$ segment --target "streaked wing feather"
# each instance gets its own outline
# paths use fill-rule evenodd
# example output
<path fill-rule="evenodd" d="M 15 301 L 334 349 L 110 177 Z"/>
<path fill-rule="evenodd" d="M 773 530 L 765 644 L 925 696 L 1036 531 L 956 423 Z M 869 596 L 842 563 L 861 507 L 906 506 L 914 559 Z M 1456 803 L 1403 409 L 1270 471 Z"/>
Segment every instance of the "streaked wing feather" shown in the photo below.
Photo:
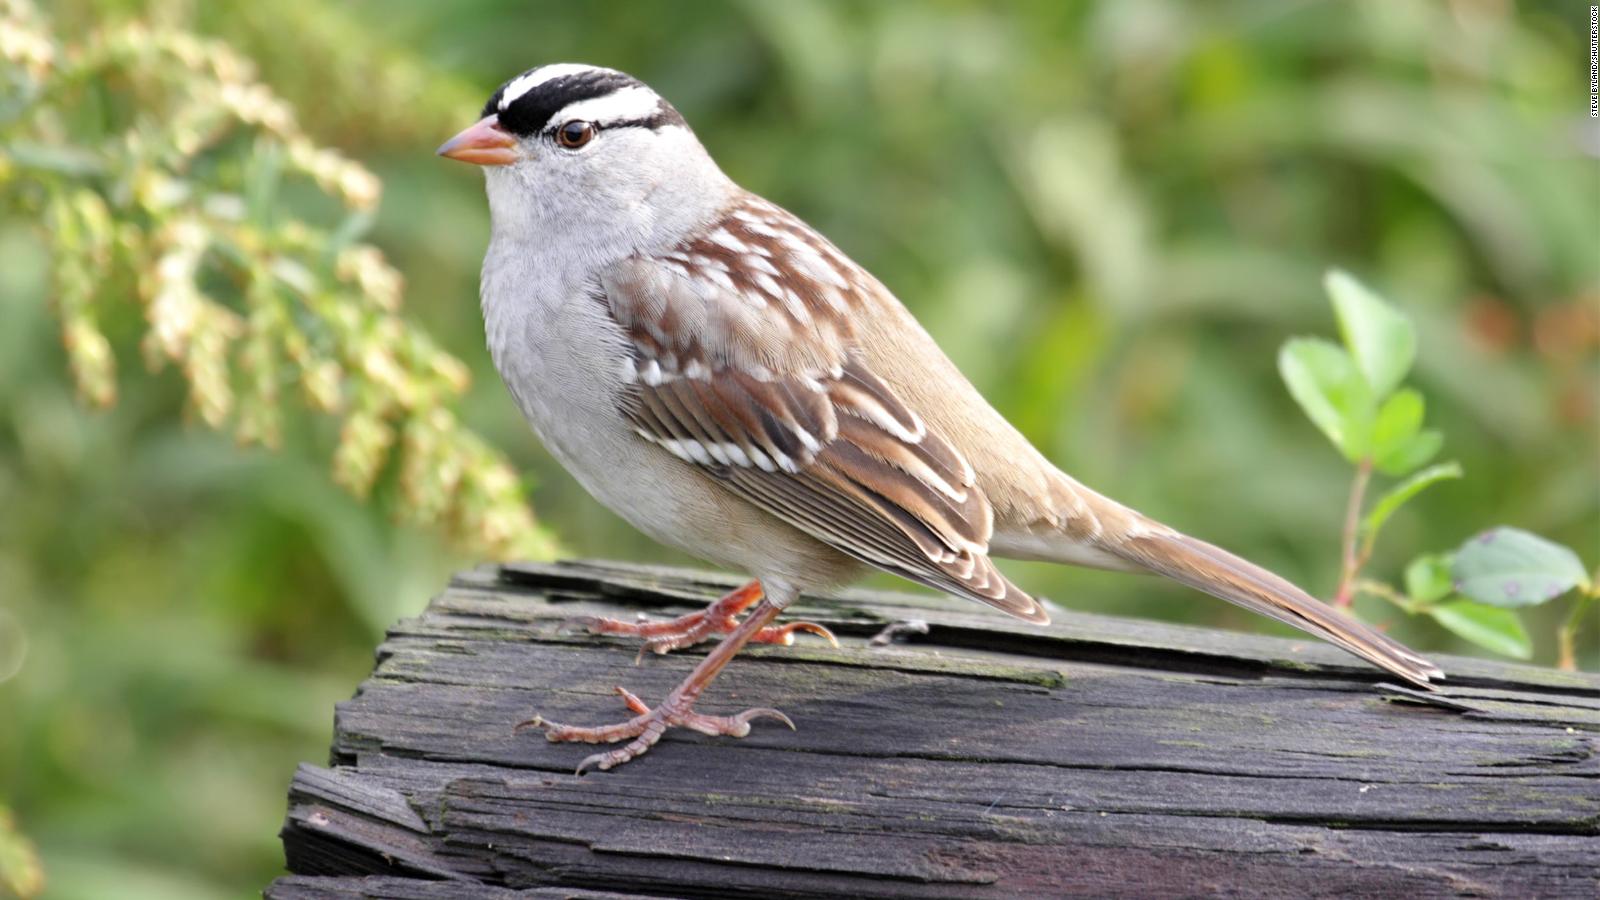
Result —
<path fill-rule="evenodd" d="M 929 586 L 980 601 L 1029 620 L 1048 621 L 1042 607 L 1000 574 L 986 554 L 994 516 L 969 464 L 862 363 L 851 343 L 848 293 L 835 290 L 848 280 L 840 272 L 823 287 L 813 286 L 803 328 L 790 310 L 782 317 L 750 315 L 749 304 L 778 300 L 726 289 L 697 278 L 684 264 L 633 258 L 600 280 L 603 298 L 632 342 L 634 373 L 623 410 L 641 436 L 702 469 L 732 492 L 848 556 Z M 748 246 L 755 238 L 730 224 L 720 245 Z M 675 320 L 711 323 L 702 334 L 686 334 L 666 326 Z M 814 250 L 802 262 L 813 268 L 843 257 Z M 756 321 L 779 328 L 782 339 L 746 333 Z M 710 256 L 692 247 L 676 255 L 688 261 Z M 812 294 L 833 290 L 837 302 L 819 303 Z M 717 264 L 731 272 L 725 251 Z"/>

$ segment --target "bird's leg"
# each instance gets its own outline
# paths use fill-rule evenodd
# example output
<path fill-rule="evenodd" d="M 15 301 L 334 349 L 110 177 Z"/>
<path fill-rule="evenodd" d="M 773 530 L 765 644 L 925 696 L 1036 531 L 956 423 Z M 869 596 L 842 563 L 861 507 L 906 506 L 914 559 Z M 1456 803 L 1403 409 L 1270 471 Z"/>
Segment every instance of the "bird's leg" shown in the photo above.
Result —
<path fill-rule="evenodd" d="M 759 581 L 754 581 L 737 588 L 710 604 L 705 610 L 660 622 L 628 622 L 611 618 L 592 616 L 573 617 L 562 624 L 562 628 L 582 628 L 593 634 L 634 636 L 644 638 L 640 656 L 647 651 L 663 654 L 704 641 L 714 635 L 731 633 L 738 625 L 737 616 L 762 598 L 763 592 Z M 837 648 L 839 643 L 828 628 L 812 622 L 795 622 L 783 626 L 763 628 L 749 639 L 757 643 L 793 645 L 795 632 L 804 631 L 821 636 Z"/>
<path fill-rule="evenodd" d="M 632 738 L 626 746 L 586 757 L 576 769 L 579 774 L 592 766 L 605 770 L 634 759 L 656 744 L 669 727 L 685 727 L 705 734 L 744 737 L 749 733 L 751 720 L 771 717 L 793 728 L 793 723 L 781 712 L 768 708 L 753 708 L 732 716 L 713 716 L 695 712 L 692 707 L 700 695 L 734 656 L 778 615 L 782 606 L 763 599 L 744 621 L 736 626 L 661 704 L 652 709 L 631 693 L 620 687 L 615 688 L 635 717 L 616 725 L 589 727 L 563 725 L 537 716 L 516 726 L 541 728 L 551 742 L 610 743 Z"/>

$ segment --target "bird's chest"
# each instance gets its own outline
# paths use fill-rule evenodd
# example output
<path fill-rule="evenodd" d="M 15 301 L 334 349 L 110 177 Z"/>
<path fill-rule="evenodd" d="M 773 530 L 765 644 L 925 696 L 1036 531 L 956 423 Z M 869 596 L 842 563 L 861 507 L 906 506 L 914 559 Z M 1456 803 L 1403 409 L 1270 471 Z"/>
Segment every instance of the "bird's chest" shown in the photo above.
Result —
<path fill-rule="evenodd" d="M 554 456 L 580 479 L 596 460 L 617 452 L 626 438 L 631 436 L 620 413 L 623 387 L 618 376 L 624 336 L 600 303 L 588 297 L 577 284 L 560 294 L 528 288 L 528 280 L 496 279 L 486 274 L 483 287 L 486 338 L 494 363 L 528 422 Z"/>
<path fill-rule="evenodd" d="M 576 281 L 563 295 L 527 288 L 535 282 L 525 278 L 498 279 L 486 271 L 482 287 L 487 341 L 496 366 L 521 411 L 547 450 L 591 495 L 649 535 L 672 545 L 686 518 L 703 518 L 709 511 L 691 507 L 706 504 L 702 493 L 663 482 L 686 477 L 673 460 L 638 437 L 622 412 L 626 387 L 620 378 L 621 364 L 629 352 L 625 337 L 609 312 Z"/>

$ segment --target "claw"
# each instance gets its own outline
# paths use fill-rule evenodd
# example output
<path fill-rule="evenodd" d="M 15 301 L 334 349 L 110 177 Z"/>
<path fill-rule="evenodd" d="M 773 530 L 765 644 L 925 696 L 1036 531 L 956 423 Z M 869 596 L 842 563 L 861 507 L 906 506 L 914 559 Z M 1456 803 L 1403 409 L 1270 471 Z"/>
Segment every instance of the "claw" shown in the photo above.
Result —
<path fill-rule="evenodd" d="M 796 731 L 796 726 L 787 715 L 773 708 L 752 708 L 731 716 L 718 716 L 699 713 L 690 708 L 673 709 L 667 704 L 653 709 L 624 687 L 613 688 L 635 717 L 625 722 L 607 726 L 571 726 L 549 721 L 537 716 L 518 725 L 515 730 L 521 730 L 524 726 L 541 728 L 550 742 L 610 743 L 632 738 L 631 742 L 623 747 L 590 755 L 579 764 L 575 773 L 581 775 L 590 767 L 606 770 L 635 758 L 653 746 L 669 727 L 681 727 L 712 736 L 745 737 L 750 733 L 752 722 L 758 719 L 773 719 Z"/>
<path fill-rule="evenodd" d="M 778 710 L 771 708 L 753 708 L 740 713 L 733 717 L 737 721 L 747 724 L 758 718 L 768 718 L 777 720 L 785 725 L 792 731 L 797 731 L 795 724 L 787 715 Z"/>
<path fill-rule="evenodd" d="M 824 626 L 813 622 L 799 621 L 779 627 L 762 629 L 752 640 L 759 643 L 768 643 L 789 646 L 794 644 L 794 632 L 803 631 L 826 639 L 834 649 L 840 649 L 840 644 L 832 632 Z"/>
<path fill-rule="evenodd" d="M 631 633 L 669 642 L 681 641 L 691 628 L 708 632 L 727 622 L 733 629 L 659 706 L 653 709 L 620 685 L 613 690 L 635 716 L 621 723 L 595 727 L 563 725 L 536 715 L 515 728 L 540 727 L 548 741 L 602 743 L 629 741 L 624 746 L 586 757 L 575 770 L 579 776 L 591 767 L 606 770 L 638 757 L 656 744 L 669 727 L 686 727 L 706 734 L 743 737 L 749 734 L 751 721 L 762 718 L 776 719 L 794 730 L 794 722 L 774 708 L 752 708 L 732 716 L 709 716 L 692 710 L 696 699 L 741 648 L 760 632 L 791 641 L 794 631 L 803 630 L 833 639 L 826 629 L 812 623 L 799 623 L 781 628 L 769 628 L 782 606 L 761 598 L 759 584 L 753 583 L 721 599 L 706 612 L 665 623 L 628 626 Z M 745 620 L 734 625 L 733 617 L 753 602 L 758 604 Z M 616 620 L 602 619 L 596 623 L 610 632 Z M 577 621 L 588 628 L 590 622 L 581 618 Z"/>
<path fill-rule="evenodd" d="M 630 711 L 640 715 L 650 714 L 651 710 L 642 700 L 622 686 L 615 686 L 614 691 L 623 698 L 625 704 Z"/>

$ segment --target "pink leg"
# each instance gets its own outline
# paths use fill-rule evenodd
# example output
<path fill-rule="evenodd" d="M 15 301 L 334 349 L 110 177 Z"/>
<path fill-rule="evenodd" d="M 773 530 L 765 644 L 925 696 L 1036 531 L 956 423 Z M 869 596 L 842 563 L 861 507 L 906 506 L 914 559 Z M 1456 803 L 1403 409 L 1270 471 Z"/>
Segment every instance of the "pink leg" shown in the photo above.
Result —
<path fill-rule="evenodd" d="M 761 599 L 763 595 L 759 581 L 751 581 L 710 604 L 705 610 L 662 622 L 629 622 L 605 617 L 581 616 L 567 620 L 562 627 L 580 627 L 591 633 L 644 637 L 640 655 L 647 651 L 662 654 L 699 643 L 715 635 L 732 633 L 738 624 L 737 616 Z M 749 639 L 757 643 L 793 645 L 795 632 L 804 631 L 821 636 L 837 648 L 839 643 L 827 628 L 813 622 L 795 622 L 779 627 L 765 627 Z"/>
<path fill-rule="evenodd" d="M 733 716 L 712 716 L 694 712 L 693 706 L 698 697 L 735 655 L 777 616 L 780 609 L 763 599 L 745 621 L 737 625 L 660 705 L 652 709 L 631 693 L 620 687 L 615 688 L 629 709 L 636 714 L 632 719 L 614 725 L 589 727 L 563 725 L 537 716 L 516 726 L 541 728 L 551 742 L 610 743 L 632 738 L 631 742 L 620 748 L 586 757 L 577 767 L 578 775 L 592 766 L 605 770 L 629 761 L 649 750 L 669 727 L 684 727 L 707 734 L 743 737 L 749 733 L 751 721 L 758 718 L 774 718 L 794 729 L 793 723 L 781 712 L 768 708 L 753 708 Z"/>

